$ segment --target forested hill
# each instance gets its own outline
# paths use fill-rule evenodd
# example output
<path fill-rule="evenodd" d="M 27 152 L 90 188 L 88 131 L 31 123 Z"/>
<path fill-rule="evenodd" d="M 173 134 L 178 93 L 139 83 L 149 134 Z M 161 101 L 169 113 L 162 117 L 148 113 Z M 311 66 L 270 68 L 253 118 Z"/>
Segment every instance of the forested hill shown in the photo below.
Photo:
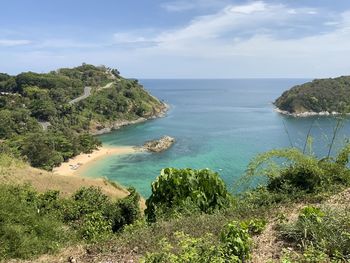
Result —
<path fill-rule="evenodd" d="M 110 126 L 116 122 L 132 121 L 142 117 L 147 118 L 155 116 L 165 110 L 165 105 L 146 91 L 137 81 L 123 78 L 116 69 L 112 69 L 101 66 L 97 67 L 92 65 L 85 64 L 74 68 L 62 68 L 48 73 L 42 74 L 27 72 L 12 76 L 0 72 L 0 151 L 9 153 L 29 160 L 32 166 L 44 168 L 49 170 L 58 165 L 65 160 L 83 152 L 88 152 L 96 148 L 99 144 L 98 140 L 90 135 L 91 130 Z"/>
<path fill-rule="evenodd" d="M 317 79 L 302 85 L 298 85 L 283 93 L 274 103 L 277 108 L 283 111 L 286 111 L 292 114 L 299 114 L 307 112 L 325 112 L 350 113 L 350 76 L 341 76 L 343 77 L 324 79 Z"/>

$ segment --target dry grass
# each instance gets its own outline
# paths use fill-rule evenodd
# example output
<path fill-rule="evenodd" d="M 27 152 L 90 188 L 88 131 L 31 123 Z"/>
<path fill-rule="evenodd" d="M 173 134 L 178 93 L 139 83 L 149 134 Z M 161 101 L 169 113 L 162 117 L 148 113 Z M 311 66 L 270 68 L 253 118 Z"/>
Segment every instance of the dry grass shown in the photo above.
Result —
<path fill-rule="evenodd" d="M 273 216 L 270 218 L 265 230 L 259 235 L 253 238 L 254 245 L 252 253 L 252 262 L 255 263 L 270 262 L 274 260 L 278 261 L 281 257 L 283 248 L 287 248 L 285 242 L 279 238 L 277 227 L 280 222 L 281 215 L 285 216 L 286 219 L 290 222 L 297 220 L 300 209 L 306 205 L 305 203 L 300 203 L 289 207 L 282 206 L 277 208 L 273 212 Z"/>
<path fill-rule="evenodd" d="M 348 206 L 350 203 L 350 188 L 342 192 L 331 197 L 325 202 L 324 203 L 325 205 L 336 206 L 336 207 L 343 206 Z"/>
<path fill-rule="evenodd" d="M 256 263 L 267 262 L 279 262 L 282 255 L 283 248 L 293 251 L 295 249 L 287 246 L 289 245 L 279 238 L 279 234 L 276 228 L 278 226 L 279 222 L 278 216 L 274 216 L 270 219 L 266 228 L 262 234 L 258 236 L 254 237 L 254 247 L 252 255 L 252 262 Z M 302 208 L 309 205 L 319 207 L 348 208 L 350 203 L 350 188 L 345 190 L 328 198 L 322 202 L 317 204 L 313 203 L 302 203 L 296 204 L 291 207 L 282 207 L 278 208 L 275 214 L 283 214 L 289 223 L 295 222 L 298 218 L 299 213 Z"/>
<path fill-rule="evenodd" d="M 86 186 L 84 187 L 93 186 L 100 187 L 104 193 L 112 198 L 122 198 L 128 196 L 128 191 L 109 182 L 103 179 L 86 178 L 78 176 L 69 176 L 57 175 L 50 172 L 45 171 L 27 166 L 12 166 L 4 168 L 0 168 L 0 183 L 9 184 L 30 184 L 41 193 L 48 190 L 59 190 L 63 196 L 68 196 L 76 191 L 81 187 Z"/>

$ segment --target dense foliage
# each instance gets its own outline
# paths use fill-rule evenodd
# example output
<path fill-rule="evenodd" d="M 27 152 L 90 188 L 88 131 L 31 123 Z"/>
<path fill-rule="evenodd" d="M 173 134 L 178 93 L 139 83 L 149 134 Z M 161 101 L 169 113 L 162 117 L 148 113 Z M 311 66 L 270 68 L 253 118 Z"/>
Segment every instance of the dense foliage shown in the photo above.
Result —
<path fill-rule="evenodd" d="M 47 201 L 45 196 L 38 195 L 34 190 L 27 187 L 10 187 L 1 185 L 0 188 L 1 193 L 0 198 L 0 259 L 9 258 L 28 258 L 35 255 L 55 251 L 67 242 L 65 241 L 69 234 L 64 228 L 63 223 L 54 216 L 38 209 Z"/>
<path fill-rule="evenodd" d="M 89 242 L 95 242 L 109 237 L 112 233 L 120 231 L 126 224 L 131 224 L 140 217 L 139 201 L 141 197 L 132 189 L 130 189 L 130 195 L 123 199 L 113 201 L 105 195 L 97 188 L 82 188 L 78 191 L 70 198 L 61 198 L 58 191 L 50 191 L 43 193 L 39 193 L 28 186 L 14 186 L 0 185 L 0 259 L 15 258 L 30 258 L 36 255 L 57 251 L 61 247 L 78 240 L 83 239 Z"/>
<path fill-rule="evenodd" d="M 162 170 L 160 175 L 152 185 L 152 193 L 146 202 L 147 208 L 145 212 L 150 221 L 155 221 L 157 216 L 164 214 L 184 212 L 185 209 L 190 209 L 190 212 L 199 211 L 206 213 L 212 212 L 216 210 L 229 207 L 231 199 L 231 196 L 228 192 L 225 184 L 218 174 L 208 169 L 199 170 L 167 168 Z"/>
<path fill-rule="evenodd" d="M 350 113 L 350 77 L 346 76 L 332 79 L 318 79 L 305 84 L 296 86 L 285 92 L 273 103 L 280 109 L 291 113 L 316 112 L 329 111 L 327 112 Z"/>
<path fill-rule="evenodd" d="M 30 72 L 22 73 L 16 76 L 10 76 L 6 74 L 0 74 L 0 140 L 6 139 L 5 143 L 15 152 L 27 158 L 32 165 L 49 170 L 71 157 L 83 152 L 90 152 L 99 146 L 99 142 L 89 134 L 89 132 L 110 125 L 114 122 L 124 120 L 132 120 L 142 117 L 151 117 L 165 106 L 141 87 L 136 80 L 130 80 L 122 78 L 117 70 L 110 69 L 103 66 L 99 67 L 84 64 L 73 69 L 63 68 L 49 73 L 41 74 Z M 83 94 L 84 87 L 90 87 L 91 95 L 76 103 L 70 102 Z"/>

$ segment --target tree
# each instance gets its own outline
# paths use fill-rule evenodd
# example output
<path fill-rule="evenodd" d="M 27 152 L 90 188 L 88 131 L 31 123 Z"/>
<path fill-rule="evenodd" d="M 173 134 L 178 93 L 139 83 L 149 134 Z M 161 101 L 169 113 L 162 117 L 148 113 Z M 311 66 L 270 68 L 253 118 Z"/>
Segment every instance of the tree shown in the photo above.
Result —
<path fill-rule="evenodd" d="M 63 158 L 58 151 L 55 150 L 55 146 L 53 142 L 49 140 L 45 133 L 37 134 L 30 134 L 26 136 L 21 144 L 21 150 L 22 154 L 26 156 L 32 166 L 37 167 L 41 167 L 47 170 L 49 170 L 63 162 Z"/>
<path fill-rule="evenodd" d="M 38 99 L 36 100 L 32 100 L 32 102 L 30 104 L 30 108 L 32 112 L 32 116 L 40 120 L 44 121 L 48 121 L 50 117 L 54 116 L 57 112 L 55 106 L 51 100 L 42 99 Z"/>

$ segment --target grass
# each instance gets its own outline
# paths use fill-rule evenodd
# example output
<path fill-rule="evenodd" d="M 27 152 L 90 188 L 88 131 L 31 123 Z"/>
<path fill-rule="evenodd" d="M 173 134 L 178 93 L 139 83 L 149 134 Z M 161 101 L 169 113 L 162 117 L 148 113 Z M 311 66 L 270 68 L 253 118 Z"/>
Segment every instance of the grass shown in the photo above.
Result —
<path fill-rule="evenodd" d="M 310 206 L 304 207 L 299 213 L 297 219 L 291 222 L 286 223 L 279 225 L 279 233 L 283 239 L 289 242 L 290 246 L 294 247 L 294 253 L 290 253 L 289 256 L 292 260 L 312 262 L 328 262 L 332 260 L 336 262 L 348 262 L 350 259 L 350 206 L 344 207 L 322 205 L 318 207 Z"/>
<path fill-rule="evenodd" d="M 40 192 L 44 192 L 50 190 L 58 190 L 64 196 L 69 196 L 79 189 L 79 188 L 84 186 L 86 187 L 93 186 L 101 188 L 103 193 L 115 199 L 125 198 L 128 194 L 128 191 L 120 186 L 110 181 L 107 181 L 103 179 L 87 178 L 79 176 L 64 176 L 31 167 L 25 162 L 4 154 L 0 154 L 0 184 L 9 184 L 13 185 L 20 184 L 30 184 L 37 190 Z"/>

